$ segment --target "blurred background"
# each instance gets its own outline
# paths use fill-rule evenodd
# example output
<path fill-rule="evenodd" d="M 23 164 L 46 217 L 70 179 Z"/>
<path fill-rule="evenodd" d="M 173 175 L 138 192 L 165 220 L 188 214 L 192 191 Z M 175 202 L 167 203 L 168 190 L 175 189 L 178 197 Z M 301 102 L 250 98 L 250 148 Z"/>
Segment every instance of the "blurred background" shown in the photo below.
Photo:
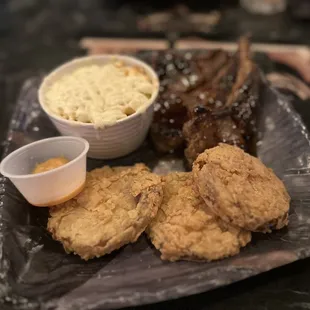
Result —
<path fill-rule="evenodd" d="M 4 59 L 6 52 L 27 55 L 27 63 L 29 68 L 42 68 L 40 61 L 48 61 L 44 58 L 45 50 L 56 58 L 60 51 L 64 55 L 64 49 L 71 50 L 79 47 L 79 40 L 84 37 L 119 38 L 167 38 L 172 41 L 180 37 L 197 37 L 215 40 L 222 40 L 235 41 L 241 34 L 250 33 L 254 42 L 262 42 L 304 44 L 310 39 L 307 35 L 310 26 L 308 20 L 310 16 L 310 0 L 238 0 L 206 1 L 190 0 L 186 1 L 168 0 L 61 0 L 2 0 L 0 4 L 0 29 L 2 50 L 0 61 Z"/>

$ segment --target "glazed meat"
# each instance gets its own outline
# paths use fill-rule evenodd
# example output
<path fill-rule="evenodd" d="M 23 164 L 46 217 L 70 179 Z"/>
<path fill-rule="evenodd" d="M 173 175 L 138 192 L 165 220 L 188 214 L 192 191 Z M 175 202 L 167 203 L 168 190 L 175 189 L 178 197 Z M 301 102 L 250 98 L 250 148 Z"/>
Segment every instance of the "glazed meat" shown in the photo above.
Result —
<path fill-rule="evenodd" d="M 190 165 L 191 165 L 198 155 L 206 149 L 211 148 L 217 145 L 221 142 L 237 146 L 252 154 L 255 154 L 254 144 L 256 136 L 256 126 L 255 109 L 257 105 L 258 95 L 258 90 L 259 82 L 256 80 L 258 72 L 253 72 L 248 78 L 235 101 L 233 105 L 224 109 L 218 110 L 215 109 L 211 110 L 206 107 L 196 107 L 192 113 L 191 119 L 184 124 L 183 130 L 183 134 L 186 140 L 187 146 L 185 150 L 185 155 Z"/>
<path fill-rule="evenodd" d="M 249 58 L 249 45 L 247 39 L 241 39 L 239 45 L 239 49 L 228 65 L 214 79 L 210 88 L 204 91 L 203 95 L 204 99 L 199 106 L 189 111 L 190 119 L 184 124 L 183 133 L 186 143 L 185 155 L 190 166 L 198 155 L 206 149 L 214 147 L 221 142 L 237 146 L 251 153 L 256 153 L 253 149 L 255 135 L 256 121 L 255 117 L 259 91 L 259 85 L 260 78 L 259 73 L 255 65 Z"/>
<path fill-rule="evenodd" d="M 161 81 L 160 93 L 155 106 L 154 120 L 151 129 L 151 137 L 157 150 L 161 152 L 174 152 L 185 147 L 182 129 L 184 124 L 188 119 L 188 106 L 192 101 L 195 90 L 200 88 L 210 81 L 217 71 L 226 63 L 230 56 L 226 52 L 220 51 L 216 51 L 202 54 L 182 53 L 178 52 L 162 54 L 158 54 L 153 65 L 155 67 Z"/>
<path fill-rule="evenodd" d="M 198 155 L 206 149 L 211 148 L 222 142 L 237 146 L 253 154 L 255 150 L 252 143 L 255 137 L 256 108 L 258 101 L 260 78 L 259 72 L 256 66 L 250 58 L 250 50 L 248 38 L 244 37 L 239 40 L 239 47 L 236 53 L 232 55 L 221 50 L 205 53 L 186 53 L 176 52 L 157 57 L 156 68 L 161 80 L 161 89 L 158 101 L 155 106 L 155 116 L 151 131 L 151 136 L 157 150 L 164 152 L 170 152 L 185 148 L 185 155 L 190 166 Z"/>
<path fill-rule="evenodd" d="M 217 114 L 203 107 L 198 107 L 195 109 L 196 115 L 183 125 L 183 132 L 187 142 L 187 146 L 185 150 L 185 155 L 190 166 L 200 153 L 204 152 L 204 150 L 217 146 L 219 141 L 238 146 L 244 149 L 245 142 L 244 138 L 240 131 L 237 127 L 235 122 L 228 113 Z"/>

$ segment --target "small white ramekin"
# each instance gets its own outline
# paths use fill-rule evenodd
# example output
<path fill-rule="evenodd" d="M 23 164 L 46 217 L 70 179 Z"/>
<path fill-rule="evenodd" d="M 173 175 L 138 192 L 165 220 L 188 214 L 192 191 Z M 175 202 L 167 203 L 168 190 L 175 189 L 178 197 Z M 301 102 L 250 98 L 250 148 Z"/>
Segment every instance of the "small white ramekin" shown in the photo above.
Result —
<path fill-rule="evenodd" d="M 62 135 L 82 137 L 88 141 L 90 145 L 88 156 L 92 158 L 103 159 L 111 159 L 127 155 L 139 147 L 145 139 L 152 121 L 153 116 L 154 102 L 158 94 L 159 86 L 158 76 L 150 66 L 143 62 L 133 57 L 120 55 L 98 55 L 79 58 L 66 63 L 57 68 L 44 79 L 39 89 L 39 101 L 42 108 L 58 130 Z M 154 86 L 154 91 L 147 105 L 142 109 L 124 119 L 118 121 L 114 124 L 100 129 L 96 129 L 93 124 L 67 120 L 60 117 L 52 113 L 46 104 L 45 95 L 48 88 L 63 75 L 86 65 L 96 64 L 101 65 L 113 61 L 111 60 L 121 61 L 126 65 L 141 67 L 150 78 Z"/>
<path fill-rule="evenodd" d="M 41 140 L 31 143 L 20 148 L 13 152 L 3 159 L 0 165 L 0 171 L 3 176 L 8 177 L 29 203 L 35 206 L 53 206 L 57 204 L 62 203 L 72 198 L 76 195 L 83 189 L 86 178 L 86 161 L 89 144 L 85 139 L 74 137 L 55 137 Z M 70 161 L 64 165 L 49 171 L 36 174 L 31 174 L 37 164 L 45 161 L 51 158 L 61 156 L 66 158 Z"/>

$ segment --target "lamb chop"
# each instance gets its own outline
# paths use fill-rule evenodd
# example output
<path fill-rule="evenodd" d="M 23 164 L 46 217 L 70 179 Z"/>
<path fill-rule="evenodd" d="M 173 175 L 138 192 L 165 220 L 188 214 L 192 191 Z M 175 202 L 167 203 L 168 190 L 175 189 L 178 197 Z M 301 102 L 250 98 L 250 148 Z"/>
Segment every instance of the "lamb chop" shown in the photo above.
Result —
<path fill-rule="evenodd" d="M 208 148 L 212 148 L 222 142 L 238 146 L 249 152 L 253 153 L 252 146 L 252 141 L 255 135 L 255 110 L 258 101 L 259 83 L 260 80 L 259 73 L 254 63 L 250 60 L 249 53 L 249 44 L 247 38 L 242 38 L 239 43 L 239 49 L 235 55 L 230 61 L 218 74 L 199 96 L 204 99 L 195 106 L 195 103 L 187 103 L 189 119 L 183 126 L 183 135 L 186 141 L 185 155 L 190 166 L 198 155 Z"/>
<path fill-rule="evenodd" d="M 172 152 L 184 148 L 184 139 L 182 129 L 184 124 L 188 119 L 188 110 L 187 103 L 192 101 L 193 91 L 209 82 L 216 73 L 227 61 L 229 57 L 228 53 L 221 51 L 213 51 L 203 55 L 199 54 L 195 55 L 191 53 L 183 53 L 177 52 L 160 55 L 155 62 L 154 66 L 158 73 L 161 81 L 161 87 L 159 96 L 155 106 L 155 111 L 153 123 L 151 129 L 151 136 L 157 150 L 161 152 Z"/>

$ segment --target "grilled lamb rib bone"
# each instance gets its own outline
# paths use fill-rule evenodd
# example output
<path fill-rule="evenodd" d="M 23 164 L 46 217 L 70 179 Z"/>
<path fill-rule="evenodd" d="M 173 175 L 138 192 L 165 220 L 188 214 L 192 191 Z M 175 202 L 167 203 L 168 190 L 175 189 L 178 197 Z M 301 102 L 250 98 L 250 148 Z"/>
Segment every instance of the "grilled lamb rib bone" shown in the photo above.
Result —
<path fill-rule="evenodd" d="M 259 73 L 256 67 L 249 57 L 249 45 L 247 39 L 241 39 L 239 43 L 239 50 L 230 62 L 218 74 L 214 79 L 210 88 L 204 91 L 199 107 L 193 105 L 189 110 L 189 120 L 184 124 L 183 131 L 187 146 L 185 150 L 185 155 L 188 161 L 190 166 L 198 155 L 206 149 L 211 148 L 222 142 L 238 146 L 251 153 L 255 153 L 253 146 L 253 139 L 255 139 L 255 132 L 256 128 L 255 119 L 260 81 Z"/>

